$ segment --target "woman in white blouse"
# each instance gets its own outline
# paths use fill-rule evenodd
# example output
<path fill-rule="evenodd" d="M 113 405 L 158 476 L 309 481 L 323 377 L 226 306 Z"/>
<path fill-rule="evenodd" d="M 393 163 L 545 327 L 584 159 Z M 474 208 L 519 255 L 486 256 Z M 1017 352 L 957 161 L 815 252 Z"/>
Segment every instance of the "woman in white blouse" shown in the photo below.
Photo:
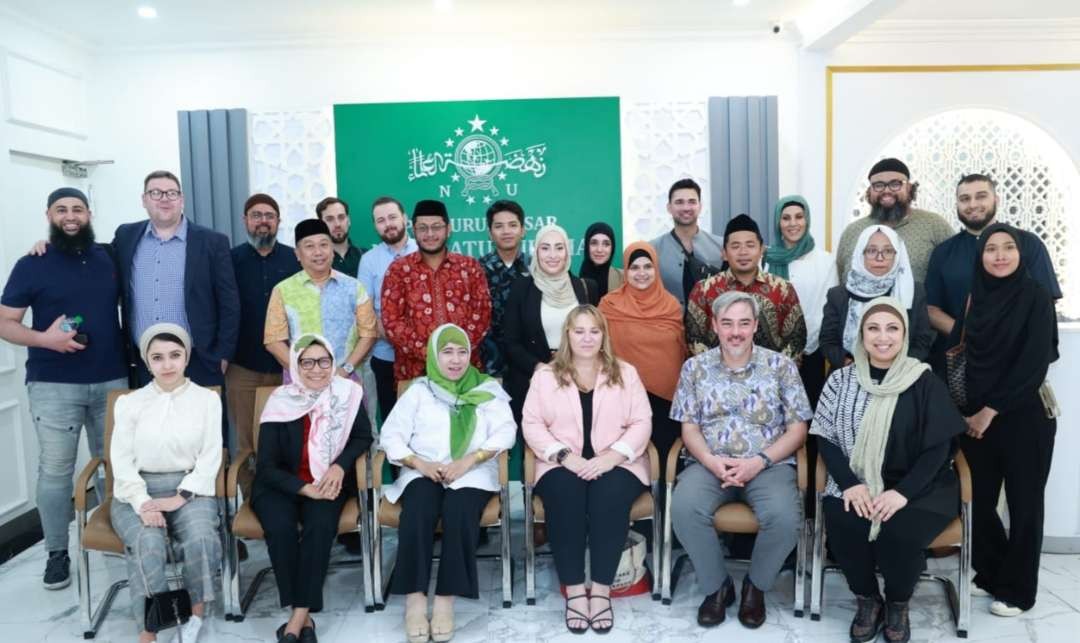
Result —
<path fill-rule="evenodd" d="M 459 326 L 444 324 L 432 333 L 428 344 L 426 376 L 415 379 L 396 404 L 381 430 L 380 445 L 391 463 L 402 466 L 398 479 L 384 491 L 389 501 L 401 503 L 398 554 L 390 592 L 406 595 L 405 627 L 409 641 L 448 641 L 453 635 L 453 597 L 478 598 L 476 559 L 482 511 L 499 486 L 496 454 L 514 446 L 516 429 L 509 403 L 509 397 L 496 381 L 469 365 L 471 349 L 466 333 Z M 427 591 L 430 579 L 435 527 L 442 520 L 442 549 L 431 619 L 427 618 Z"/>
<path fill-rule="evenodd" d="M 155 324 L 145 331 L 139 341 L 140 353 L 154 378 L 149 385 L 117 399 L 109 454 L 115 482 L 110 514 L 113 527 L 124 543 L 134 616 L 140 627 L 139 643 L 156 640 L 156 634 L 144 628 L 145 598 L 167 590 L 166 549 L 170 538 L 175 544 L 174 551 L 182 550 L 184 587 L 191 596 L 193 617 L 181 629 L 184 642 L 196 642 L 200 630 L 206 602 L 214 600 L 213 579 L 222 558 L 215 485 L 222 458 L 221 403 L 219 395 L 190 381 L 183 375 L 192 351 L 189 334 L 176 324 Z"/>
<path fill-rule="evenodd" d="M 825 381 L 824 358 L 819 349 L 819 336 L 828 289 L 839 284 L 833 256 L 815 243 L 810 231 L 810 210 L 805 199 L 799 195 L 791 195 L 780 198 L 774 208 L 774 221 L 776 236 L 781 241 L 766 249 L 766 271 L 788 280 L 795 288 L 803 312 L 807 330 L 807 340 L 800 364 L 800 372 L 812 409 L 816 404 Z"/>

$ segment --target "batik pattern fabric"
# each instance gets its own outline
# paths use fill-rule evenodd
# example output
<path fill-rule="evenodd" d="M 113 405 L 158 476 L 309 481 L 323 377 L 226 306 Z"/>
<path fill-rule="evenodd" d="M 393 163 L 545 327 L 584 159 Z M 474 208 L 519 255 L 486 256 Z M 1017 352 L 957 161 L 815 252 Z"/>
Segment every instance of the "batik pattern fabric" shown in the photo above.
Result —
<path fill-rule="evenodd" d="M 793 360 L 777 352 L 754 345 L 748 364 L 734 370 L 724 364 L 720 348 L 709 350 L 686 361 L 681 370 L 679 381 L 671 406 L 670 419 L 699 425 L 711 454 L 732 457 L 749 457 L 772 445 L 784 434 L 789 424 L 810 420 L 813 414 L 796 366 Z M 791 455 L 782 462 L 793 463 L 795 458 Z"/>
<path fill-rule="evenodd" d="M 263 342 L 289 341 L 309 333 L 324 336 L 332 345 L 336 363 L 342 363 L 354 349 L 360 337 L 377 338 L 377 326 L 372 299 L 359 281 L 335 270 L 321 288 L 314 283 L 306 271 L 301 271 L 279 283 L 273 289 L 268 307 Z"/>
<path fill-rule="evenodd" d="M 453 323 L 465 330 L 472 346 L 480 346 L 490 327 L 492 310 L 491 298 L 483 268 L 476 259 L 449 252 L 437 269 L 433 270 L 423 260 L 423 254 L 418 252 L 397 259 L 389 267 L 383 282 L 382 299 L 382 320 L 385 333 L 395 352 L 394 375 L 397 382 L 409 380 L 425 373 L 427 342 L 431 332 L 442 324 Z M 471 362 L 478 368 L 483 368 L 479 351 L 472 351 Z"/>
<path fill-rule="evenodd" d="M 687 341 L 691 354 L 697 355 L 719 345 L 719 340 L 712 328 L 712 304 L 717 297 L 728 291 L 738 291 L 752 294 L 758 302 L 760 311 L 757 330 L 754 339 L 755 344 L 781 353 L 793 359 L 802 354 L 807 340 L 806 324 L 795 288 L 787 280 L 759 270 L 750 285 L 743 285 L 730 269 L 696 283 L 687 302 L 686 321 Z"/>
<path fill-rule="evenodd" d="M 483 371 L 494 377 L 503 377 L 506 366 L 505 357 L 501 349 L 502 337 L 502 323 L 511 285 L 518 277 L 529 276 L 530 257 L 521 252 L 510 265 L 506 265 L 495 250 L 479 258 L 486 276 L 492 305 L 490 330 L 484 339 L 482 346 Z"/>

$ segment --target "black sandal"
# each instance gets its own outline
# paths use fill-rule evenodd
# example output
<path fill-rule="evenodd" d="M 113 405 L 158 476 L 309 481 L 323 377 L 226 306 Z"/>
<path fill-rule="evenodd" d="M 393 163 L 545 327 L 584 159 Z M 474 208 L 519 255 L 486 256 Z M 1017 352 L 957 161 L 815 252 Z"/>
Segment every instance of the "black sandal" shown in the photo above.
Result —
<path fill-rule="evenodd" d="M 571 633 L 581 635 L 588 631 L 591 625 L 591 621 L 588 615 L 581 612 L 573 608 L 569 607 L 569 601 L 584 598 L 588 599 L 588 593 L 572 596 L 567 596 L 566 603 L 564 620 L 567 628 Z M 586 623 L 585 627 L 577 628 L 570 626 L 570 620 L 583 621 Z M 576 615 L 577 616 L 570 616 L 570 612 Z"/>
<path fill-rule="evenodd" d="M 598 634 L 607 634 L 613 629 L 614 623 L 614 615 L 610 596 L 596 596 L 589 598 L 603 599 L 608 602 L 608 607 L 602 610 L 591 618 L 590 622 L 590 626 L 593 631 Z M 610 621 L 609 625 L 605 627 L 598 627 L 596 624 L 597 621 Z M 610 618 L 600 616 L 606 613 L 610 613 Z"/>

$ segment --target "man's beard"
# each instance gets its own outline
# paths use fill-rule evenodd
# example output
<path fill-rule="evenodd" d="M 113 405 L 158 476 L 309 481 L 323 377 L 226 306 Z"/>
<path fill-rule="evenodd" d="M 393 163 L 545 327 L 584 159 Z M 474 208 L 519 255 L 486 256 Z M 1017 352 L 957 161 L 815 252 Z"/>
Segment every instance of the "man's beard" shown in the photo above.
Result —
<path fill-rule="evenodd" d="M 348 232 L 344 232 L 341 236 L 335 236 L 331 234 L 332 243 L 336 245 L 341 244 L 345 244 L 348 240 Z"/>
<path fill-rule="evenodd" d="M 961 215 L 958 209 L 957 214 L 958 218 L 964 227 L 971 231 L 976 233 L 980 232 L 993 222 L 996 217 L 996 207 L 995 205 L 982 220 L 976 220 L 968 219 Z"/>
<path fill-rule="evenodd" d="M 906 217 L 910 209 L 910 203 L 897 199 L 892 206 L 886 207 L 881 206 L 880 202 L 872 204 L 870 218 L 884 224 L 892 224 L 897 223 Z"/>
<path fill-rule="evenodd" d="M 393 245 L 400 242 L 404 238 L 405 234 L 405 227 L 397 228 L 397 232 L 396 236 L 391 236 L 384 234 L 380 234 L 380 239 L 384 242 L 389 245 Z"/>
<path fill-rule="evenodd" d="M 61 252 L 68 255 L 75 255 L 84 251 L 94 243 L 94 233 L 91 224 L 88 222 L 85 226 L 81 227 L 79 231 L 72 235 L 65 233 L 62 228 L 54 224 L 50 223 L 50 229 L 49 240 L 51 244 Z"/>
<path fill-rule="evenodd" d="M 419 246 L 420 252 L 426 255 L 432 256 L 441 254 L 446 248 L 447 241 L 443 240 L 437 248 L 430 250 L 423 248 L 425 247 Z"/>
<path fill-rule="evenodd" d="M 248 233 L 249 244 L 257 250 L 264 250 L 272 247 L 276 240 L 276 235 L 268 232 L 264 233 Z"/>

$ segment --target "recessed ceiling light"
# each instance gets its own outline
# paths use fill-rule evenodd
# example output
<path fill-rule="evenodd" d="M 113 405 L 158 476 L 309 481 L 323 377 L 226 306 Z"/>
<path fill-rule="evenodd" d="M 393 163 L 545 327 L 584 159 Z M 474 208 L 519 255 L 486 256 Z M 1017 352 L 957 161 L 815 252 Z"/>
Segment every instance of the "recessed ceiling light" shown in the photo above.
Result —
<path fill-rule="evenodd" d="M 141 6 L 136 10 L 139 16 L 145 19 L 152 19 L 157 17 L 157 12 L 155 8 L 148 6 Z"/>
<path fill-rule="evenodd" d="M 434 8 L 441 12 L 447 12 L 453 10 L 453 0 L 434 0 Z"/>

